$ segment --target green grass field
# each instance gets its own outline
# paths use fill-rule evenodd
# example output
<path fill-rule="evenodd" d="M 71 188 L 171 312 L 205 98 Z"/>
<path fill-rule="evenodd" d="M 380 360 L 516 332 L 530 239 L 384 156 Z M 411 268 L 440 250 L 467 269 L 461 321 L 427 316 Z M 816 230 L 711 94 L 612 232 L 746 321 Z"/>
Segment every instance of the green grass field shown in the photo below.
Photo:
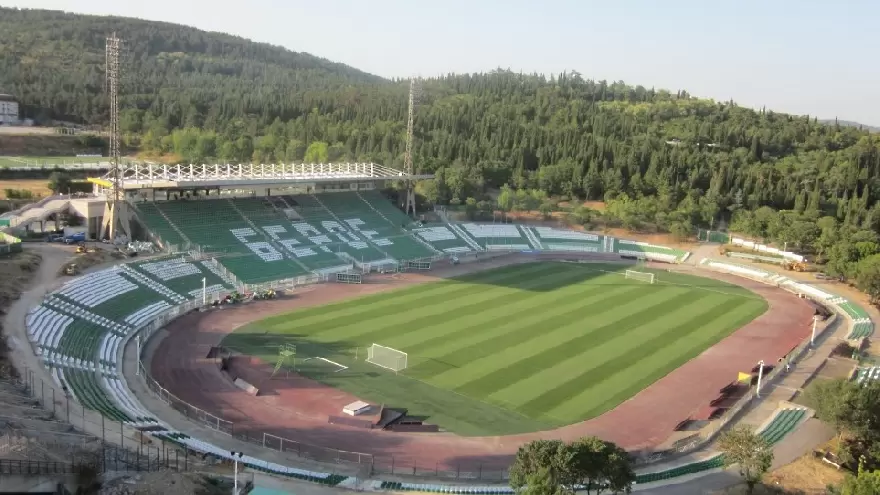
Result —
<path fill-rule="evenodd" d="M 48 167 L 75 164 L 89 164 L 93 163 L 104 162 L 109 159 L 105 157 L 78 157 L 74 156 L 68 157 L 49 156 L 51 157 L 29 156 L 0 156 L 0 168 L 5 167 L 43 166 Z"/>
<path fill-rule="evenodd" d="M 624 278 L 621 265 L 550 262 L 513 266 L 298 311 L 255 322 L 226 337 L 222 345 L 275 363 L 281 343 L 296 344 L 296 369 L 300 373 L 374 403 L 408 408 L 410 415 L 422 415 L 443 428 L 461 435 L 499 435 L 535 431 L 578 422 L 607 412 L 765 311 L 768 303 L 746 289 L 710 279 L 658 271 L 655 285 Z M 365 362 L 367 349 L 373 342 L 408 353 L 408 368 L 398 374 Z M 348 367 L 341 371 L 334 365 L 314 357 L 322 357 Z"/>

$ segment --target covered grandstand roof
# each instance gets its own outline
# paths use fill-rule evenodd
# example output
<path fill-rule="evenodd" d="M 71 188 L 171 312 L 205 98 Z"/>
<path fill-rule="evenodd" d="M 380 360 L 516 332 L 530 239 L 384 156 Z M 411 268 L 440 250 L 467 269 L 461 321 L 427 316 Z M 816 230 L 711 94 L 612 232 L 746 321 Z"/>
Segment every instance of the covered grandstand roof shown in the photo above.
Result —
<path fill-rule="evenodd" d="M 145 163 L 137 164 L 133 163 L 120 166 L 121 188 L 126 189 L 218 187 L 245 185 L 251 186 L 263 184 L 328 182 L 409 179 L 420 180 L 433 178 L 433 175 L 417 174 L 410 176 L 399 170 L 385 166 L 372 163 L 309 163 L 287 164 L 188 164 L 169 165 Z M 111 171 L 100 179 L 91 179 L 108 187 L 112 185 L 113 175 Z"/>

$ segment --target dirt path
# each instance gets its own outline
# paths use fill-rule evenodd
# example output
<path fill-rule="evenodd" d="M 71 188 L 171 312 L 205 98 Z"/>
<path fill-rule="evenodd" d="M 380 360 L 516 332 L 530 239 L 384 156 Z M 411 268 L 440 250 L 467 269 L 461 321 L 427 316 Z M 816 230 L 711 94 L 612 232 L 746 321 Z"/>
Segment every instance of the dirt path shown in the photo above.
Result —
<path fill-rule="evenodd" d="M 255 320 L 301 308 L 429 281 L 443 276 L 519 262 L 534 261 L 534 256 L 508 256 L 477 267 L 464 265 L 432 274 L 406 274 L 395 278 L 377 279 L 361 286 L 330 284 L 308 287 L 291 299 L 260 302 L 213 312 L 187 315 L 168 326 L 168 335 L 158 346 L 151 366 L 154 377 L 174 394 L 205 410 L 236 421 L 235 431 L 267 432 L 305 444 L 320 445 L 347 451 L 368 452 L 386 464 L 475 471 L 479 469 L 504 469 L 520 444 L 539 438 L 560 438 L 569 440 L 588 435 L 597 435 L 632 450 L 650 448 L 665 441 L 677 424 L 707 405 L 718 396 L 719 390 L 734 380 L 738 372 L 751 369 L 759 359 L 771 362 L 784 355 L 808 334 L 813 308 L 794 296 L 759 283 L 728 275 L 703 273 L 750 289 L 770 301 L 770 310 L 763 315 L 608 413 L 591 420 L 550 431 L 510 436 L 467 438 L 446 434 L 408 434 L 350 428 L 327 424 L 327 414 L 338 414 L 338 404 L 351 398 L 339 396 L 339 391 L 298 376 L 285 383 L 277 379 L 275 395 L 255 398 L 218 384 L 224 379 L 215 365 L 204 361 L 208 349 L 219 344 L 223 337 L 238 327 Z M 559 256 L 541 255 L 537 259 L 551 259 Z M 328 397 L 333 397 L 332 408 L 328 408 Z"/>

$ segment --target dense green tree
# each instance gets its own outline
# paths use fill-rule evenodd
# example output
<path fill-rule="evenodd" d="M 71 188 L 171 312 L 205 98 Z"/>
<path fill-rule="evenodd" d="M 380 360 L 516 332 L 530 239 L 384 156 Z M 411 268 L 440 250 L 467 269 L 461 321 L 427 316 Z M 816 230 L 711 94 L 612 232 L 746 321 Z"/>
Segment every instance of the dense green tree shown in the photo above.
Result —
<path fill-rule="evenodd" d="M 57 171 L 50 174 L 48 182 L 48 188 L 55 194 L 66 194 L 69 192 L 71 184 L 71 179 L 67 173 Z"/>
<path fill-rule="evenodd" d="M 571 473 L 571 453 L 564 442 L 557 440 L 537 440 L 521 446 L 510 469 L 510 486 L 519 491 L 538 491 L 548 494 L 571 492 L 573 479 Z M 541 488 L 533 487 L 531 483 L 537 483 Z"/>
<path fill-rule="evenodd" d="M 736 465 L 747 487 L 747 493 L 752 494 L 755 487 L 761 480 L 765 473 L 769 471 L 773 460 L 773 453 L 772 446 L 762 437 L 746 426 L 738 426 L 723 433 L 719 438 L 719 449 L 723 453 L 725 465 Z"/>
<path fill-rule="evenodd" d="M 573 493 L 577 490 L 588 494 L 615 493 L 630 493 L 635 476 L 628 453 L 613 443 L 604 441 L 596 437 L 586 437 L 569 444 L 556 440 L 542 440 L 534 441 L 520 447 L 515 460 L 510 469 L 511 486 L 521 493 L 551 494 Z"/>
<path fill-rule="evenodd" d="M 587 494 L 598 494 L 608 491 L 612 493 L 631 493 L 631 489 L 636 478 L 628 452 L 613 443 L 604 441 L 594 436 L 583 438 L 572 443 L 569 447 L 573 461 L 572 472 L 576 484 L 582 487 Z"/>
<path fill-rule="evenodd" d="M 415 170 L 436 175 L 435 183 L 419 185 L 419 190 L 431 204 L 463 204 L 472 197 L 478 204 L 496 196 L 499 211 L 548 211 L 547 197 L 608 201 L 606 216 L 571 214 L 565 221 L 593 227 L 594 222 L 636 230 L 669 231 L 681 238 L 689 228 L 724 228 L 819 257 L 831 274 L 849 278 L 863 287 L 880 286 L 869 258 L 880 253 L 880 136 L 857 128 L 819 122 L 814 118 L 747 109 L 733 103 L 694 98 L 685 91 L 672 92 L 615 82 L 589 80 L 574 72 L 547 76 L 498 70 L 487 73 L 450 75 L 425 80 L 415 120 Z M 113 30 L 125 35 L 121 122 L 126 143 L 151 156 L 190 162 L 227 162 L 368 161 L 403 167 L 408 83 L 388 80 L 315 57 L 234 37 L 165 23 L 34 10 L 0 8 L 0 88 L 20 99 L 24 116 L 44 120 L 57 119 L 98 126 L 107 124 L 107 99 L 103 89 L 104 40 Z"/>
<path fill-rule="evenodd" d="M 860 465 L 857 476 L 849 476 L 845 479 L 840 491 L 840 495 L 875 495 L 880 493 L 880 471 L 869 471 Z"/>

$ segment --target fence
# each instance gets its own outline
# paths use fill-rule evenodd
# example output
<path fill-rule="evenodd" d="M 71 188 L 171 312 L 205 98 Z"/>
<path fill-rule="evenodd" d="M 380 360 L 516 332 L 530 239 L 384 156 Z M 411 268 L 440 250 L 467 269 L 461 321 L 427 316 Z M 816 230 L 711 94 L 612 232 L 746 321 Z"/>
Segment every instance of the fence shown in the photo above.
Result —
<path fill-rule="evenodd" d="M 723 416 L 700 431 L 700 445 L 704 445 L 710 441 L 756 397 L 755 390 L 752 389 L 725 412 Z M 786 365 L 796 364 L 813 345 L 812 337 L 807 337 L 787 355 Z M 776 366 L 763 377 L 763 385 L 770 385 L 786 370 L 786 366 Z M 829 329 L 836 327 L 838 314 L 832 310 L 832 316 L 815 336 L 817 341 L 825 336 Z M 801 294 L 790 290 L 786 287 L 767 283 L 766 281 L 746 276 L 740 273 L 733 273 L 733 275 L 767 285 L 772 285 L 797 295 Z M 824 301 L 813 301 L 824 306 Z"/>
<path fill-rule="evenodd" d="M 726 244 L 730 242 L 730 234 L 716 230 L 712 230 L 698 229 L 697 234 L 697 240 L 701 242 L 706 242 Z"/>
<path fill-rule="evenodd" d="M 49 411 L 56 420 L 65 422 L 84 435 L 58 432 L 45 433 L 38 430 L 30 434 L 19 431 L 19 437 L 27 438 L 47 453 L 56 455 L 64 453 L 79 461 L 76 465 L 88 465 L 103 471 L 153 471 L 165 469 L 188 470 L 202 463 L 201 457 L 187 451 L 181 452 L 176 445 L 155 440 L 120 422 L 108 420 L 100 413 L 84 408 L 67 395 L 56 391 L 55 383 L 44 381 L 33 368 L 24 367 L 23 374 L 11 383 L 37 402 L 44 410 Z M 40 465 L 35 461 L 31 461 L 32 465 Z"/>
<path fill-rule="evenodd" d="M 312 462 L 333 466 L 328 469 L 335 470 L 342 466 L 347 466 L 361 470 L 367 469 L 371 474 L 390 474 L 404 476 L 424 476 L 460 479 L 476 479 L 488 481 L 502 481 L 508 479 L 507 469 L 511 460 L 500 460 L 493 462 L 464 462 L 452 464 L 445 463 L 427 464 L 405 456 L 378 455 L 367 453 L 349 451 L 314 445 L 282 437 L 278 435 L 258 430 L 246 424 L 238 424 L 197 407 L 176 396 L 151 376 L 139 355 L 138 359 L 139 373 L 147 387 L 156 397 L 191 421 L 245 442 L 282 453 L 299 462 Z M 146 342 L 156 330 L 165 327 L 163 323 L 158 325 L 151 324 L 144 328 L 143 341 Z"/>
<path fill-rule="evenodd" d="M 758 397 L 754 389 L 750 389 L 747 393 L 726 410 L 723 415 L 702 428 L 699 432 L 679 440 L 669 450 L 662 452 L 645 452 L 635 456 L 635 465 L 642 465 L 668 461 L 675 457 L 699 450 L 709 445 L 722 430 L 729 424 Z M 796 364 L 812 346 L 811 337 L 807 337 L 788 354 L 786 364 Z M 786 370 L 786 366 L 776 366 L 762 377 L 762 388 L 774 383 L 779 376 Z M 817 342 L 827 334 L 829 329 L 834 328 L 838 322 L 838 314 L 832 311 L 832 316 L 820 331 L 815 336 Z M 780 287 L 763 280 L 745 276 L 740 273 L 727 272 L 723 270 L 719 271 L 767 285 L 773 285 L 799 295 L 785 287 Z M 815 301 L 820 304 L 824 304 L 824 301 Z M 696 271 L 695 267 L 689 268 Z"/>
<path fill-rule="evenodd" d="M 308 461 L 335 466 L 334 471 L 344 466 L 355 467 L 373 474 L 493 481 L 508 480 L 509 457 L 490 461 L 466 461 L 447 463 L 425 464 L 409 457 L 354 452 L 313 445 L 257 430 L 245 424 L 236 424 L 188 403 L 177 397 L 150 376 L 139 355 L 138 370 L 150 391 L 161 400 L 191 420 L 242 441 L 289 455 L 301 462 Z M 25 390 L 57 418 L 65 420 L 79 430 L 100 438 L 102 450 L 106 451 L 108 442 L 118 445 L 109 458 L 104 454 L 101 459 L 105 466 L 110 462 L 129 470 L 188 469 L 192 461 L 187 449 L 181 454 L 177 447 L 148 437 L 122 423 L 108 422 L 101 414 L 83 408 L 64 395 L 57 394 L 52 383 L 47 384 L 26 367 L 21 382 Z M 673 455 L 690 452 L 703 447 L 722 429 L 753 401 L 755 394 L 751 390 L 716 421 L 696 435 L 689 437 L 670 450 L 662 453 L 648 452 L 637 460 L 638 464 L 660 461 Z M 200 300 L 192 300 L 172 308 L 156 317 L 136 331 L 145 343 L 158 330 L 177 317 L 202 306 Z M 811 344 L 807 338 L 790 355 L 791 362 L 799 360 Z M 772 384 L 785 367 L 778 366 L 765 376 L 764 384 Z M 818 337 L 833 325 L 829 323 Z"/>

